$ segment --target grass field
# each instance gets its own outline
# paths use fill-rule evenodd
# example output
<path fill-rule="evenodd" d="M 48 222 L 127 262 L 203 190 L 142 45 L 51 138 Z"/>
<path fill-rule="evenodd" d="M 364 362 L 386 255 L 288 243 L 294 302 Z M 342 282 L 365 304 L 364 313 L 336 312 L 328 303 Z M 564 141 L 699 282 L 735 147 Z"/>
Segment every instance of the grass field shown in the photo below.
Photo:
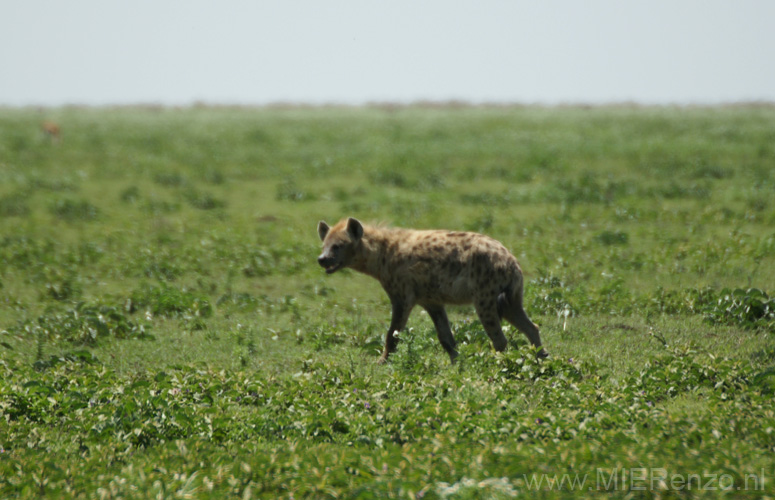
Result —
<path fill-rule="evenodd" d="M 218 109 L 0 109 L 0 498 L 479 498 L 612 496 L 625 498 L 722 497 L 775 497 L 775 298 L 775 198 L 775 108 L 768 106 L 701 108 L 425 107 Z M 348 270 L 327 277 L 316 261 L 320 247 L 315 224 L 347 216 L 404 227 L 473 230 L 493 236 L 513 251 L 525 272 L 526 311 L 540 327 L 550 358 L 538 362 L 523 336 L 509 327 L 510 349 L 496 355 L 470 307 L 449 310 L 461 357 L 451 366 L 426 314 L 416 309 L 395 355 L 383 367 L 375 364 L 390 317 L 389 301 L 376 281 Z M 62 139 L 54 142 L 40 130 L 44 119 L 60 124 Z"/>

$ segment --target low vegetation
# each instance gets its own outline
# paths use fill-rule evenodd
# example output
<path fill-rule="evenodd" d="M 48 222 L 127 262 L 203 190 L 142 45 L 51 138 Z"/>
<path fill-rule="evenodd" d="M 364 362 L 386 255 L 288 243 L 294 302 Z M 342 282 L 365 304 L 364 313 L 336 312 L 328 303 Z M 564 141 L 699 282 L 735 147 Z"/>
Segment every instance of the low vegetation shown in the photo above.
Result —
<path fill-rule="evenodd" d="M 638 498 L 775 496 L 775 109 L 763 106 L 712 108 L 497 108 L 451 107 L 276 109 L 102 109 L 0 110 L 0 498 L 480 498 L 608 496 Z M 510 349 L 496 354 L 471 308 L 452 308 L 449 315 L 460 350 L 459 362 L 451 365 L 426 314 L 416 310 L 390 363 L 376 365 L 391 312 L 387 299 L 373 280 L 346 270 L 328 277 L 318 265 L 317 222 L 346 216 L 407 227 L 475 230 L 499 239 L 516 254 L 526 274 L 525 304 L 552 356 L 539 361 L 523 336 L 509 327 Z M 40 129 L 43 121 L 56 122 L 62 137 L 55 143 Z"/>

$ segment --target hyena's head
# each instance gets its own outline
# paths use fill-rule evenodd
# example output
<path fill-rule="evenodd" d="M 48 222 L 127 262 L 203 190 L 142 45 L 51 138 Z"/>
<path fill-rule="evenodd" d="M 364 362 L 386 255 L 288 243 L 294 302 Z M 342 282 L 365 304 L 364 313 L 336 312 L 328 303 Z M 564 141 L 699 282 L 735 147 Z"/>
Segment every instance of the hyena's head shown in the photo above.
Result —
<path fill-rule="evenodd" d="M 338 222 L 334 227 L 330 228 L 326 222 L 320 221 L 317 228 L 320 238 L 323 243 L 323 250 L 321 254 L 318 258 L 318 263 L 325 269 L 328 274 L 334 273 L 340 269 L 351 264 L 355 256 L 363 235 L 363 226 L 357 219 L 349 218 Z"/>

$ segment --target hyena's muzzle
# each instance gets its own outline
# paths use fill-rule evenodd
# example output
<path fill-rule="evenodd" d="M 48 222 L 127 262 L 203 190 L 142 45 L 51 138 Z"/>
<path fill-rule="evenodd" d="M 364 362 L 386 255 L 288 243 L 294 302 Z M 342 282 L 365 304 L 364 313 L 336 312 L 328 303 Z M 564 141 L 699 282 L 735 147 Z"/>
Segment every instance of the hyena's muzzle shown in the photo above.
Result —
<path fill-rule="evenodd" d="M 318 257 L 318 262 L 320 266 L 324 268 L 327 274 L 331 274 L 343 267 L 343 263 L 340 258 L 336 255 L 332 255 L 332 253 L 327 251 L 322 254 Z"/>

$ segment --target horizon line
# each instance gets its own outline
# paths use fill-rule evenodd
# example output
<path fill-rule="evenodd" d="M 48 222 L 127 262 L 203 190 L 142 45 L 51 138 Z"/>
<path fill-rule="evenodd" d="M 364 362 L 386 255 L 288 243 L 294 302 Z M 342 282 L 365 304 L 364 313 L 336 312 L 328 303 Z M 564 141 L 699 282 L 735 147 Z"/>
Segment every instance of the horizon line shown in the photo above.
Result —
<path fill-rule="evenodd" d="M 597 102 L 583 101 L 534 102 L 520 101 L 481 101 L 454 99 L 420 99 L 407 101 L 376 100 L 359 103 L 351 103 L 332 100 L 324 102 L 283 100 L 272 101 L 265 103 L 243 103 L 196 100 L 186 103 L 169 103 L 149 101 L 140 101 L 129 103 L 106 103 L 98 104 L 76 103 L 50 104 L 0 104 L 0 110 L 24 110 L 35 109 L 40 110 L 73 109 L 137 109 L 160 110 L 193 109 L 382 109 L 386 110 L 415 108 L 424 109 L 491 109 L 502 108 L 567 109 L 598 109 L 611 108 L 634 109 L 665 108 L 703 109 L 720 108 L 766 108 L 775 107 L 775 100 L 757 99 L 720 101 L 716 102 L 692 101 L 640 102 L 636 100 L 606 101 Z"/>

